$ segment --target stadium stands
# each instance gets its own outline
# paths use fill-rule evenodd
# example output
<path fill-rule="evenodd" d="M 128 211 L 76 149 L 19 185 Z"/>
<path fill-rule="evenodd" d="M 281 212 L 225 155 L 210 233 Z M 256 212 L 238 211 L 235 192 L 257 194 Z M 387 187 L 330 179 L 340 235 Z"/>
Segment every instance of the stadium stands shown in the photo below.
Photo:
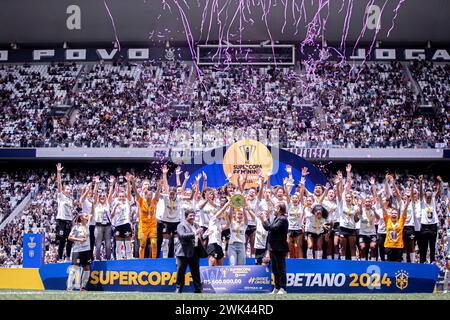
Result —
<path fill-rule="evenodd" d="M 118 147 L 183 146 L 194 145 L 194 137 L 187 141 L 181 130 L 188 129 L 193 136 L 193 122 L 201 121 L 203 130 L 218 130 L 222 135 L 212 137 L 211 131 L 203 136 L 203 147 L 223 145 L 230 135 L 240 135 L 238 128 L 280 130 L 280 142 L 282 147 L 320 147 L 431 148 L 448 146 L 449 135 L 448 90 L 448 65 L 435 64 L 425 72 L 424 65 L 430 62 L 418 62 L 410 66 L 424 96 L 433 97 L 442 103 L 438 114 L 422 115 L 418 107 L 419 99 L 413 91 L 404 66 L 400 62 L 382 63 L 369 62 L 362 65 L 353 65 L 346 63 L 321 62 L 312 68 L 233 67 L 219 70 L 213 67 L 203 67 L 198 75 L 196 69 L 184 62 L 147 62 L 143 63 L 114 65 L 102 63 L 93 66 L 76 64 L 4 66 L 0 69 L 0 99 L 3 112 L 0 116 L 2 147 L 22 146 L 51 147 L 57 146 L 90 147 Z M 56 117 L 52 111 L 56 106 L 65 103 L 72 107 L 65 117 Z M 189 111 L 186 117 L 177 116 L 173 111 L 175 105 L 185 106 Z"/>

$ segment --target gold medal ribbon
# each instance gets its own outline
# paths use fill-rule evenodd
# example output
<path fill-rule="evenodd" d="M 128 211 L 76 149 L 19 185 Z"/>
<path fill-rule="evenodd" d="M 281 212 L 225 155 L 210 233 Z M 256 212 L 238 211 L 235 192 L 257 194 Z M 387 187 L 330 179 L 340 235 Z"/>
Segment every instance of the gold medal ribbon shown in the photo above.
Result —
<path fill-rule="evenodd" d="M 169 210 L 169 215 L 171 216 L 173 212 L 174 208 L 175 201 L 171 200 L 170 199 Z"/>

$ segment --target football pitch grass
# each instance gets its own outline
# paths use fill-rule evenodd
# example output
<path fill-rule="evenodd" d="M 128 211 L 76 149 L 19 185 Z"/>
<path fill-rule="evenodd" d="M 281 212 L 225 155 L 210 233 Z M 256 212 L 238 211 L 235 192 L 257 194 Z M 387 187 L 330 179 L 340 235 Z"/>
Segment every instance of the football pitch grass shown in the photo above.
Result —
<path fill-rule="evenodd" d="M 185 293 L 181 294 L 171 293 L 127 292 L 82 292 L 74 291 L 70 292 L 62 291 L 54 291 L 50 290 L 44 291 L 16 290 L 0 290 L 0 300 L 238 300 L 242 301 L 261 300 L 450 300 L 450 293 L 444 294 L 440 293 L 436 294 L 293 294 L 280 295 L 262 294 L 201 294 Z"/>

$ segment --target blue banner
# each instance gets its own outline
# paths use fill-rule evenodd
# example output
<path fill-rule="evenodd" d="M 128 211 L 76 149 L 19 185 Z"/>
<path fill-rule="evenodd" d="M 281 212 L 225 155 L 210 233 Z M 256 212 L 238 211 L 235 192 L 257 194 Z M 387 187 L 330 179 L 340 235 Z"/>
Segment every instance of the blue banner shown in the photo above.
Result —
<path fill-rule="evenodd" d="M 287 259 L 287 292 L 292 293 L 432 293 L 438 276 L 438 269 L 435 265 L 402 263 L 361 261 Z M 173 259 L 143 259 L 112 261 L 95 261 L 91 267 L 91 276 L 87 290 L 100 291 L 132 291 L 171 292 L 175 291 L 176 273 L 176 263 Z M 264 279 L 268 274 L 266 267 L 254 266 L 254 259 L 248 258 L 246 266 L 240 266 L 242 283 L 235 283 L 227 280 L 228 284 L 224 285 L 224 279 L 236 279 L 230 267 L 226 267 L 231 271 L 220 275 L 220 268 L 216 267 L 201 268 L 205 292 L 220 291 L 230 293 L 242 292 L 242 286 L 247 287 L 244 292 L 267 292 L 272 289 L 273 281 L 269 286 Z M 42 265 L 39 271 L 45 290 L 66 290 L 68 263 Z M 186 286 L 184 291 L 193 292 L 192 278 L 189 270 L 186 274 Z M 207 266 L 207 259 L 200 259 L 200 266 Z M 222 279 L 213 285 L 213 280 Z M 229 262 L 225 258 L 225 266 Z M 214 273 L 215 268 L 219 271 Z"/>
<path fill-rule="evenodd" d="M 327 179 L 325 175 L 318 168 L 308 161 L 289 151 L 268 146 L 268 149 L 273 157 L 273 165 L 274 171 L 270 178 L 270 182 L 272 186 L 283 185 L 283 179 L 288 177 L 286 170 L 287 165 L 291 166 L 293 179 L 295 184 L 299 184 L 301 177 L 301 171 L 303 167 L 308 168 L 309 174 L 306 178 L 306 182 L 305 186 L 308 191 L 312 192 L 316 183 L 325 186 Z M 207 174 L 209 187 L 217 188 L 225 185 L 228 181 L 226 174 L 225 174 L 222 161 L 214 163 L 207 163 L 204 158 L 200 158 L 201 163 L 197 164 L 195 157 L 191 157 L 188 164 L 183 164 L 180 170 L 190 172 L 190 177 L 187 183 L 187 187 L 191 187 L 194 182 L 197 175 L 201 175 L 203 171 Z M 222 147 L 207 151 L 212 154 L 211 158 L 215 158 L 216 154 L 222 155 L 226 154 L 227 147 Z M 176 183 L 175 173 L 169 177 L 169 184 L 174 186 Z M 200 187 L 203 183 L 203 177 L 200 178 Z M 295 192 L 295 188 L 292 188 L 291 194 Z"/>
<path fill-rule="evenodd" d="M 25 148 L 0 148 L 0 158 L 36 158 L 36 149 L 32 148 L 29 149 Z"/>
<path fill-rule="evenodd" d="M 287 291 L 291 293 L 420 293 L 432 293 L 438 276 L 439 270 L 436 266 L 427 264 L 420 264 L 385 262 L 363 261 L 321 260 L 287 259 Z"/>
<path fill-rule="evenodd" d="M 266 266 L 248 265 L 244 266 L 225 266 L 201 267 L 200 270 L 204 293 L 268 293 L 272 291 L 271 276 L 270 268 Z"/>
<path fill-rule="evenodd" d="M 45 251 L 45 234 L 24 234 L 23 239 L 23 268 L 38 268 L 44 263 Z"/>

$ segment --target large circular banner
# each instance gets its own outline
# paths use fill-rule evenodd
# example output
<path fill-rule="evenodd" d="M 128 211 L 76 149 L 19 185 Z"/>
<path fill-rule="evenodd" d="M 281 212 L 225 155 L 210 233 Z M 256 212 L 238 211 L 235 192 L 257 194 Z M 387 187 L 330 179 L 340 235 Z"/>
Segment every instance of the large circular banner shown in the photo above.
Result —
<path fill-rule="evenodd" d="M 327 180 L 324 174 L 316 167 L 311 163 L 291 152 L 272 146 L 267 146 L 257 140 L 245 139 L 236 142 L 230 145 L 208 150 L 201 152 L 187 150 L 183 150 L 177 155 L 177 159 L 182 159 L 181 170 L 189 172 L 190 176 L 186 185 L 189 189 L 195 181 L 195 177 L 200 176 L 200 186 L 203 186 L 203 172 L 207 177 L 207 187 L 219 188 L 230 182 L 237 186 L 237 182 L 240 175 L 245 176 L 247 173 L 247 179 L 246 188 L 255 187 L 257 186 L 258 173 L 267 181 L 270 179 L 271 186 L 283 185 L 284 179 L 288 177 L 287 166 L 291 167 L 292 175 L 295 184 L 300 183 L 301 175 L 301 170 L 304 166 L 308 168 L 309 174 L 306 178 L 306 188 L 312 193 L 315 184 L 325 185 Z M 175 174 L 172 174 L 169 178 L 169 185 L 176 185 Z M 293 188 L 291 193 L 295 192 L 295 188 Z"/>
<path fill-rule="evenodd" d="M 271 174 L 273 167 L 273 158 L 271 153 L 265 145 L 258 141 L 247 139 L 245 140 L 241 140 L 235 143 L 228 148 L 224 156 L 223 163 L 223 169 L 226 177 L 228 177 L 230 182 L 237 185 L 238 179 L 240 175 L 244 176 L 247 175 L 247 179 L 246 188 L 257 187 L 258 177 L 260 174 L 266 181 Z"/>

